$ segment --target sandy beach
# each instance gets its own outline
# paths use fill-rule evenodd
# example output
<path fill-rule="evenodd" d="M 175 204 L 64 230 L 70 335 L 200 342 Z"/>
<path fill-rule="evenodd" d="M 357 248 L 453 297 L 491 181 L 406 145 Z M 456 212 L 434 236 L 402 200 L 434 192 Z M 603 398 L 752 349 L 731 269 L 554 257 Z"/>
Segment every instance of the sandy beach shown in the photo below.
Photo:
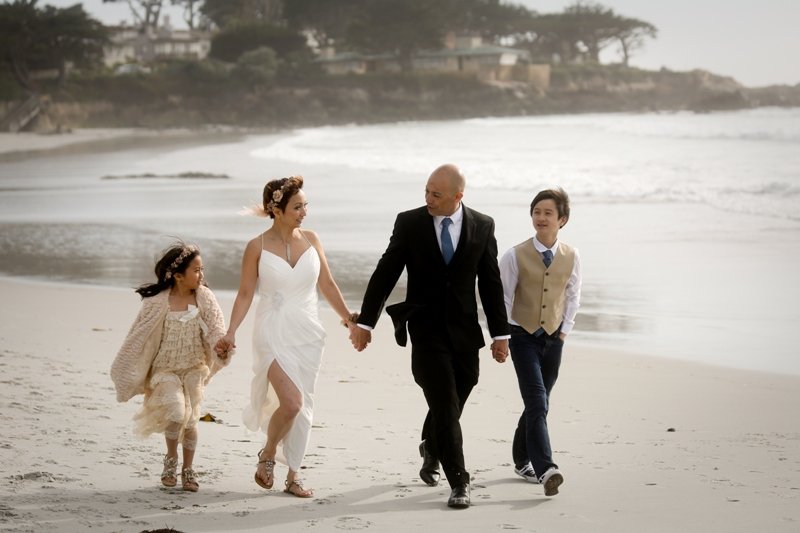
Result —
<path fill-rule="evenodd" d="M 382 318 L 368 351 L 355 353 L 330 309 L 321 310 L 329 337 L 316 400 L 315 427 L 302 476 L 317 493 L 312 501 L 258 488 L 252 478 L 261 436 L 248 434 L 241 424 L 241 408 L 246 402 L 250 377 L 250 318 L 242 328 L 236 358 L 207 388 L 205 408 L 223 423 L 202 423 L 196 464 L 202 489 L 196 494 L 160 488 L 159 479 L 163 444 L 160 438 L 134 439 L 130 420 L 142 399 L 118 405 L 108 373 L 110 364 L 140 304 L 131 290 L 4 279 L 0 281 L 0 369 L 2 488 L 0 492 L 0 531 L 131 532 L 170 527 L 183 532 L 278 531 L 419 531 L 424 530 L 573 532 L 796 531 L 800 528 L 800 394 L 800 378 L 735 370 L 601 350 L 568 342 L 549 417 L 556 459 L 566 476 L 560 495 L 550 498 L 512 473 L 510 441 L 521 405 L 511 364 L 499 365 L 483 352 L 481 381 L 471 396 L 463 421 L 467 465 L 473 475 L 472 508 L 460 511 L 446 509 L 447 487 L 428 488 L 417 477 L 420 460 L 415 451 L 425 405 L 410 373 L 409 352 L 393 343 L 389 320 Z M 234 293 L 217 292 L 224 311 L 229 316 Z M 286 470 L 279 465 L 276 476 L 281 480 Z"/>
<path fill-rule="evenodd" d="M 565 236 L 581 248 L 587 274 L 580 326 L 568 341 L 548 420 L 556 459 L 566 478 L 560 495 L 550 498 L 512 473 L 511 438 L 522 407 L 511 362 L 499 366 L 484 350 L 480 378 L 462 418 L 467 466 L 473 476 L 471 509 L 448 510 L 446 483 L 432 489 L 419 481 L 418 441 L 426 405 L 411 375 L 409 350 L 395 345 L 388 316 L 382 317 L 368 351 L 355 353 L 332 312 L 323 306 L 320 312 L 329 336 L 316 396 L 315 424 L 302 476 L 317 497 L 305 500 L 257 487 L 252 478 L 263 436 L 246 432 L 240 419 L 250 388 L 252 314 L 239 331 L 239 354 L 207 387 L 205 408 L 222 422 L 200 424 L 196 466 L 201 487 L 197 494 L 162 488 L 159 481 L 164 444 L 158 436 L 142 441 L 132 436 L 132 417 L 142 398 L 118 405 L 108 369 L 140 305 L 138 297 L 120 281 L 149 275 L 150 258 L 165 232 L 222 237 L 203 244 L 212 288 L 238 275 L 239 245 L 261 224 L 230 214 L 261 185 L 264 172 L 288 173 L 298 166 L 291 162 L 244 157 L 272 141 L 253 136 L 233 151 L 207 142 L 238 139 L 234 132 L 191 134 L 106 130 L 44 136 L 0 134 L 4 227 L 0 240 L 20 237 L 3 254 L 9 277 L 0 277 L 0 531 L 132 533 L 170 527 L 182 532 L 314 531 L 383 531 L 668 532 L 797 532 L 800 526 L 800 380 L 794 361 L 797 285 L 789 284 L 800 245 L 795 221 L 708 210 L 692 204 L 583 201 Z M 337 278 L 353 294 L 360 294 L 373 257 L 351 256 L 360 245 L 374 254 L 384 245 L 389 226 L 374 211 L 397 212 L 393 202 L 372 202 L 391 186 L 395 203 L 412 207 L 419 199 L 398 173 L 373 173 L 322 163 L 305 165 L 313 178 L 308 189 L 319 199 L 312 226 L 324 237 Z M 202 170 L 236 170 L 231 185 L 158 183 L 162 196 L 174 189 L 191 199 L 191 212 L 154 199 L 150 184 L 101 182 L 98 175 L 139 171 L 178 172 L 200 161 Z M 518 191 L 475 190 L 476 206 L 497 216 L 501 249 L 528 235 Z M 786 359 L 787 375 L 735 369 L 757 367 L 774 352 Z M 747 316 L 749 330 L 770 335 L 740 334 L 746 310 L 740 302 L 760 303 L 764 293 L 774 295 L 763 307 L 771 312 Z M 228 318 L 236 294 L 215 291 Z M 770 276 L 757 284 L 740 283 L 769 267 Z M 684 316 L 684 294 L 691 293 L 696 314 Z M 698 353 L 727 367 L 688 362 Z M 675 256 L 703 257 L 697 262 L 674 262 Z M 24 280 L 31 275 L 68 283 Z M 205 208 L 203 221 L 186 215 Z M 276 488 L 285 475 L 285 467 L 278 466 Z M 760 243 L 760 254 L 749 253 L 752 243 Z M 352 203 L 366 210 L 353 217 Z M 121 272 L 105 279 L 101 269 Z M 617 325 L 617 336 L 604 332 Z"/>

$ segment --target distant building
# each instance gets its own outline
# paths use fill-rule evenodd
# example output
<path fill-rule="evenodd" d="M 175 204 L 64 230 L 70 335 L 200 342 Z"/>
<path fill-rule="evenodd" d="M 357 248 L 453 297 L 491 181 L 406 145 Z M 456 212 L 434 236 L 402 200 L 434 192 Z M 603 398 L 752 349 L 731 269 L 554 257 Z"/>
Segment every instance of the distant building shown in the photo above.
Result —
<path fill-rule="evenodd" d="M 104 48 L 104 62 L 106 66 L 112 67 L 132 63 L 149 63 L 153 61 L 165 59 L 190 59 L 201 60 L 207 58 L 211 45 L 211 37 L 209 33 L 205 32 L 186 30 L 176 30 L 171 27 L 168 17 L 164 17 L 163 25 L 154 30 L 142 31 L 138 28 L 124 26 L 110 27 L 110 44 Z"/>
<path fill-rule="evenodd" d="M 528 52 L 524 50 L 483 44 L 481 38 L 472 36 L 457 37 L 451 33 L 445 38 L 445 47 L 439 50 L 420 51 L 411 58 L 411 69 L 416 72 L 435 72 L 472 73 L 484 81 L 518 81 L 533 85 L 543 91 L 548 89 L 550 78 L 550 66 L 546 64 L 531 64 Z M 401 72 L 401 66 L 397 56 L 390 54 L 378 54 L 370 55 L 347 52 L 337 54 L 331 49 L 324 49 L 317 61 L 327 73 L 332 75 L 355 74 L 364 74 L 370 72 Z"/>

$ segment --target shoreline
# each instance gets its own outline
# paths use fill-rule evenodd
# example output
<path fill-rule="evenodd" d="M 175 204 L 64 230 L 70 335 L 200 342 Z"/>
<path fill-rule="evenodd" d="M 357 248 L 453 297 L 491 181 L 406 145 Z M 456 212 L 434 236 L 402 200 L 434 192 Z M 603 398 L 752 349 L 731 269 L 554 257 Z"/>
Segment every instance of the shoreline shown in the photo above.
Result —
<path fill-rule="evenodd" d="M 28 132 L 10 133 L 0 132 L 0 162 L 24 161 L 29 158 L 70 154 L 111 152 L 122 149 L 168 146 L 172 147 L 191 146 L 201 143 L 210 143 L 235 142 L 249 135 L 264 135 L 275 134 L 287 131 L 279 128 L 252 128 L 218 125 L 210 125 L 196 128 L 136 128 L 130 127 L 108 128 L 76 128 L 63 132 Z"/>
<path fill-rule="evenodd" d="M 275 126 L 243 126 L 223 124 L 206 124 L 190 126 L 146 127 L 119 126 L 115 127 L 102 127 L 80 126 L 61 131 L 26 131 L 14 133 L 0 132 L 0 162 L 18 161 L 44 155 L 60 155 L 72 153 L 99 153 L 132 146 L 140 147 L 157 146 L 165 144 L 176 146 L 227 140 L 233 142 L 245 136 L 283 134 L 298 130 L 352 125 L 359 126 L 373 126 L 408 123 L 443 122 L 483 119 L 502 119 L 522 116 L 550 117 L 592 115 L 645 115 L 649 114 L 668 115 L 683 113 L 697 114 L 741 112 L 762 109 L 792 109 L 800 106 L 782 106 L 770 103 L 765 105 L 705 111 L 686 109 L 615 109 L 600 110 L 590 109 L 573 111 L 558 109 L 546 112 L 522 115 L 495 114 L 439 117 L 427 119 L 416 117 L 401 118 L 391 117 L 373 121 L 363 121 L 359 120 L 315 123 L 299 122 L 293 125 Z"/>
<path fill-rule="evenodd" d="M 800 378 L 800 373 L 754 368 L 746 368 L 729 364 L 717 363 L 667 354 L 665 349 L 660 352 L 638 349 L 630 344 L 622 342 L 612 347 L 610 341 L 597 340 L 597 337 L 585 338 L 580 337 L 580 331 L 570 339 L 570 345 L 579 347 L 583 350 L 611 353 L 636 360 L 645 365 L 651 359 L 695 366 L 711 373 L 716 370 L 738 372 L 757 375 L 767 378 Z M 50 287 L 55 289 L 62 288 L 78 291 L 86 289 L 129 295 L 134 293 L 134 286 L 128 287 L 98 283 L 11 275 L 0 272 L 0 288 L 5 284 Z M 218 299 L 233 301 L 237 293 L 237 289 L 225 289 L 211 288 Z M 326 300 L 320 294 L 318 302 L 321 313 L 333 312 Z M 346 304 L 355 308 L 360 304 L 360 299 L 345 297 Z M 401 280 L 396 289 L 399 292 L 404 292 L 405 288 Z M 381 321 L 389 321 L 389 317 L 383 312 Z M 387 303 L 392 303 L 397 299 L 395 294 Z M 254 297 L 252 306 L 256 306 L 258 295 Z M 230 310 L 223 309 L 227 317 Z M 484 327 L 484 334 L 488 339 L 488 333 Z"/>
<path fill-rule="evenodd" d="M 315 397 L 315 422 L 302 476 L 317 494 L 313 500 L 292 499 L 276 490 L 264 492 L 251 481 L 261 437 L 244 431 L 240 414 L 249 390 L 252 311 L 240 329 L 235 359 L 207 387 L 204 409 L 223 420 L 219 424 L 201 424 L 197 463 L 201 487 L 197 495 L 161 489 L 158 480 L 163 444 L 156 436 L 142 441 L 131 437 L 131 418 L 142 398 L 117 405 L 107 369 L 139 307 L 139 297 L 122 289 L 0 280 L 0 292 L 9 304 L 0 309 L 3 435 L 0 439 L 1 477 L 0 530 L 72 532 L 92 528 L 118 533 L 171 526 L 182 532 L 260 531 L 268 524 L 290 531 L 332 532 L 342 530 L 396 531 L 401 522 L 406 529 L 437 528 L 482 532 L 498 529 L 636 532 L 710 531 L 795 531 L 800 521 L 800 450 L 795 420 L 800 413 L 800 377 L 719 368 L 654 357 L 641 357 L 568 343 L 549 417 L 554 455 L 567 480 L 558 497 L 545 498 L 540 488 L 514 476 L 510 456 L 511 439 L 521 405 L 511 364 L 495 364 L 483 349 L 480 380 L 462 417 L 467 465 L 473 477 L 472 508 L 463 512 L 446 510 L 447 486 L 425 487 L 417 477 L 419 431 L 425 403 L 411 376 L 409 351 L 394 344 L 390 320 L 384 316 L 377 325 L 374 340 L 364 353 L 354 352 L 334 314 L 323 306 L 319 311 L 329 337 Z M 234 294 L 216 293 L 227 319 Z M 279 465 L 275 472 L 279 483 L 286 469 Z"/>
<path fill-rule="evenodd" d="M 188 146 L 177 146 L 154 131 L 147 148 L 115 150 L 115 140 L 86 144 L 73 156 L 31 152 L 27 161 L 3 164 L 1 270 L 11 276 L 31 274 L 61 280 L 109 281 L 132 287 L 151 277 L 152 256 L 173 234 L 199 243 L 208 262 L 209 283 L 214 289 L 237 287 L 243 243 L 264 230 L 263 220 L 235 215 L 237 210 L 257 198 L 265 176 L 288 175 L 301 171 L 308 179 L 306 190 L 313 207 L 307 226 L 319 233 L 334 274 L 349 303 L 360 299 L 367 280 L 388 239 L 396 212 L 422 204 L 416 177 L 430 166 L 400 155 L 410 168 L 391 160 L 384 171 L 368 160 L 355 171 L 346 165 L 347 143 L 328 143 L 329 151 L 318 153 L 297 134 L 254 135 L 230 144 L 175 132 L 176 139 L 185 139 Z M 761 215 L 775 195 L 754 195 L 750 214 L 684 198 L 618 198 L 584 192 L 572 195 L 575 215 L 563 232 L 564 241 L 580 249 L 587 276 L 574 341 L 633 352 L 703 361 L 720 366 L 800 375 L 800 364 L 794 356 L 797 287 L 784 287 L 780 280 L 792 278 L 792 258 L 800 256 L 798 221 Z M 470 189 L 467 204 L 495 218 L 499 254 L 530 236 L 529 199 L 520 185 L 491 188 L 493 166 L 460 154 L 483 184 Z M 100 180 L 104 175 L 140 173 L 171 174 L 197 170 L 231 175 L 224 183 L 207 180 Z M 428 126 L 450 131 L 449 124 L 438 124 L 375 131 L 391 140 L 399 131 L 426 134 Z M 750 331 L 778 330 L 767 339 L 740 334 L 746 319 Z M 740 281 L 764 270 L 771 273 L 759 285 Z M 300 156 L 281 158 L 280 152 L 286 145 Z M 676 261 L 675 257 L 704 257 L 703 261 Z M 761 254 L 750 253 L 755 242 L 764 248 Z M 363 142 L 356 127 L 345 130 Z M 621 131 L 643 126 L 636 121 Z M 275 156 L 262 155 L 274 146 Z M 392 297 L 403 298 L 399 286 Z M 443 153 L 451 153 L 448 144 L 442 144 Z M 544 165 L 560 163 L 545 157 Z M 525 171 L 511 164 L 510 172 Z M 762 294 L 776 294 L 769 302 Z M 789 193 L 780 201 L 792 202 Z M 740 302 L 753 302 L 746 310 Z M 376 144 L 377 154 L 387 156 Z M 614 179 L 607 171 L 602 179 Z"/>

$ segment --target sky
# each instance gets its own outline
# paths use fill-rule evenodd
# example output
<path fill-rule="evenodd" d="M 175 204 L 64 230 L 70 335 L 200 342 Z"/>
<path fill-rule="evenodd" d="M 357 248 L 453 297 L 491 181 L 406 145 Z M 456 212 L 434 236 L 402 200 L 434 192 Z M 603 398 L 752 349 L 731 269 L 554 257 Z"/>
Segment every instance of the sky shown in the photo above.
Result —
<path fill-rule="evenodd" d="M 600 4 L 613 10 L 619 15 L 639 19 L 653 24 L 658 30 L 657 38 L 646 42 L 644 48 L 637 51 L 630 61 L 630 65 L 655 71 L 663 67 L 677 71 L 701 69 L 733 78 L 748 87 L 782 84 L 794 85 L 800 83 L 800 28 L 800 0 L 600 0 Z M 104 3 L 100 0 L 82 0 L 84 8 L 90 15 L 107 24 L 119 24 L 122 20 L 133 21 L 126 2 Z M 506 3 L 521 4 L 540 13 L 560 12 L 575 0 L 506 0 Z M 170 15 L 173 26 L 185 27 L 180 8 L 170 8 L 163 11 Z M 619 61 L 616 45 L 610 45 L 601 57 L 603 63 Z M 75 0 L 40 0 L 38 4 L 65 7 L 79 2 Z M 170 5 L 169 0 L 164 0 L 165 7 Z"/>
<path fill-rule="evenodd" d="M 800 0 L 599 0 L 601 5 L 611 8 L 619 15 L 639 19 L 653 24 L 658 30 L 657 38 L 646 42 L 645 47 L 634 55 L 629 63 L 633 66 L 654 70 L 663 67 L 678 71 L 702 69 L 734 78 L 745 86 L 754 87 L 775 84 L 800 84 L 800 27 Z M 518 0 L 514 2 L 542 13 L 560 12 L 575 0 Z M 614 44 L 600 60 L 606 62 L 620 60 Z"/>

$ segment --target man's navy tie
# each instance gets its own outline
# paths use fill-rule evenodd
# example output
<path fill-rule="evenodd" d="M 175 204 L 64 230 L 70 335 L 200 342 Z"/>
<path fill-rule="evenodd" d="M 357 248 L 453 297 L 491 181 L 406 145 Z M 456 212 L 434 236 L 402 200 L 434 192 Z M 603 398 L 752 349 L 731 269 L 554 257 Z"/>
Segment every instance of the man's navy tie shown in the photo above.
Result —
<path fill-rule="evenodd" d="M 548 249 L 543 252 L 543 261 L 546 267 L 549 267 L 552 262 L 553 258 L 553 253 Z"/>
<path fill-rule="evenodd" d="M 450 233 L 448 227 L 452 224 L 452 220 L 448 216 L 442 220 L 441 240 L 442 252 L 445 263 L 449 264 L 454 254 L 454 249 Z"/>

